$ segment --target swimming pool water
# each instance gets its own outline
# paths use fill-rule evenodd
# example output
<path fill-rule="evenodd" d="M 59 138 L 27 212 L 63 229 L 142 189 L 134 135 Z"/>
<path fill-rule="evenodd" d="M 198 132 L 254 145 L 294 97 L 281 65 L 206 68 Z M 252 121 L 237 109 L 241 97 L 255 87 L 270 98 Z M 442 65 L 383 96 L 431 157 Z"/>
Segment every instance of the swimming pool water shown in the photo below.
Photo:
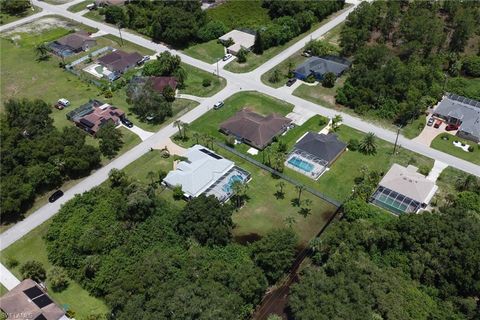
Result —
<path fill-rule="evenodd" d="M 243 183 L 244 179 L 241 175 L 233 175 L 229 178 L 228 182 L 223 185 L 222 190 L 227 193 L 231 193 L 232 192 L 233 184 L 238 181 Z"/>
<path fill-rule="evenodd" d="M 312 172 L 314 167 L 314 165 L 297 157 L 294 156 L 289 159 L 288 162 L 289 163 L 294 166 L 306 172 Z"/>

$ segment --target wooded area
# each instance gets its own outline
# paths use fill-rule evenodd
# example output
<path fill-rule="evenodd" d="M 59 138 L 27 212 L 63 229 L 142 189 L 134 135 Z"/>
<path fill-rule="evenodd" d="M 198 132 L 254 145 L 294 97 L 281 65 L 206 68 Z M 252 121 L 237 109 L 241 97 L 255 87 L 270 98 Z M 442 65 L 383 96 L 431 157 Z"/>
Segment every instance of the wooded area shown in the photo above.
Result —
<path fill-rule="evenodd" d="M 365 2 L 349 15 L 341 32 L 340 43 L 343 55 L 353 55 L 353 65 L 344 86 L 337 91 L 336 102 L 349 107 L 361 114 L 372 114 L 378 117 L 391 120 L 398 124 L 403 125 L 416 118 L 439 100 L 446 89 L 447 77 L 456 77 L 460 75 L 474 76 L 478 70 L 478 56 L 480 52 L 478 41 L 480 34 L 480 3 L 472 1 L 443 1 L 439 2 L 417 1 L 377 1 L 370 3 Z"/>

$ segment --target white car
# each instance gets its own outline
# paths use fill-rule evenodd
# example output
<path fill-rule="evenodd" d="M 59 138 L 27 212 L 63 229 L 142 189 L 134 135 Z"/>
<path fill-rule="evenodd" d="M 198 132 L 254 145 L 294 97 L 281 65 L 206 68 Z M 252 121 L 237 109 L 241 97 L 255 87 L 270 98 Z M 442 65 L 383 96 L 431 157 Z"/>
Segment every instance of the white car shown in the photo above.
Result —
<path fill-rule="evenodd" d="M 225 61 L 230 60 L 228 59 L 232 58 L 232 54 L 226 54 L 223 58 L 222 60 Z"/>
<path fill-rule="evenodd" d="M 70 104 L 70 102 L 66 99 L 62 98 L 58 100 L 57 103 L 64 106 L 64 107 L 68 107 Z"/>

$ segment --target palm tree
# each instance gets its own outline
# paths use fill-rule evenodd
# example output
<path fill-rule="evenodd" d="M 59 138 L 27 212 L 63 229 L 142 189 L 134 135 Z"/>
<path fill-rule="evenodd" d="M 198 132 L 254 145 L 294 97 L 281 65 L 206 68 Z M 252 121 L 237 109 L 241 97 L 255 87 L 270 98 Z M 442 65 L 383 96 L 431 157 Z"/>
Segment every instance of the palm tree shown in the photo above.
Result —
<path fill-rule="evenodd" d="M 284 221 L 290 229 L 291 227 L 292 229 L 293 225 L 297 222 L 296 221 L 295 217 L 291 216 L 287 216 L 284 220 Z"/>
<path fill-rule="evenodd" d="M 296 186 L 295 187 L 296 191 L 297 189 L 298 195 L 298 196 L 296 200 L 296 201 L 299 206 L 301 202 L 301 198 L 302 192 L 305 188 L 305 186 L 303 185 L 298 185 Z"/>
<path fill-rule="evenodd" d="M 48 48 L 43 42 L 42 44 L 38 44 L 34 49 L 37 56 L 37 58 L 39 61 L 44 60 L 48 57 Z"/>
<path fill-rule="evenodd" d="M 173 122 L 173 126 L 176 126 L 178 129 L 179 130 L 178 134 L 181 138 L 182 134 L 182 130 L 183 122 L 180 120 L 176 120 Z"/>
<path fill-rule="evenodd" d="M 183 139 L 187 139 L 187 131 L 189 128 L 189 123 L 182 123 L 183 135 Z"/>
<path fill-rule="evenodd" d="M 278 194 L 282 194 L 282 195 L 284 194 L 284 190 L 283 189 L 285 186 L 285 182 L 281 181 L 279 181 L 276 185 L 277 189 L 278 188 L 277 192 Z"/>
<path fill-rule="evenodd" d="M 311 214 L 311 210 L 312 200 L 308 199 L 306 199 L 303 201 L 303 205 L 299 211 L 300 214 L 306 218 L 307 216 Z"/>
<path fill-rule="evenodd" d="M 374 133 L 370 132 L 363 138 L 359 146 L 359 150 L 363 153 L 369 155 L 375 154 L 377 146 L 376 142 L 376 138 Z"/>
<path fill-rule="evenodd" d="M 332 119 L 332 126 L 331 126 L 333 131 L 337 131 L 339 127 L 341 122 L 343 121 L 343 117 L 341 115 L 337 114 Z"/>
<path fill-rule="evenodd" d="M 156 187 L 156 183 L 155 178 L 156 180 L 156 176 L 155 172 L 151 171 L 150 170 L 147 174 L 147 179 L 150 179 L 151 185 L 151 186 L 155 188 Z"/>
<path fill-rule="evenodd" d="M 232 189 L 235 195 L 236 203 L 236 207 L 239 208 L 243 202 L 244 198 L 245 198 L 247 189 L 248 189 L 248 185 L 243 183 L 239 181 L 235 181 L 232 186 Z"/>

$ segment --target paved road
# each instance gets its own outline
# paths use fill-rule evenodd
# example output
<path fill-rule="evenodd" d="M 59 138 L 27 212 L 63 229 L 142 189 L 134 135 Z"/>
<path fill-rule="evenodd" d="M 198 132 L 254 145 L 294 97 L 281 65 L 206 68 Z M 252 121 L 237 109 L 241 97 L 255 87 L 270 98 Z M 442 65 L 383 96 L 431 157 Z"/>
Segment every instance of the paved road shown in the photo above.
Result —
<path fill-rule="evenodd" d="M 45 205 L 28 217 L 0 235 L 0 250 L 2 250 L 54 215 L 60 208 L 62 204 L 73 198 L 75 194 L 82 193 L 100 184 L 107 179 L 109 171 L 114 168 L 123 168 L 150 150 L 155 145 L 167 139 L 178 130 L 170 124 L 156 133 L 106 166 L 93 173 L 66 192 L 64 196 L 55 203 Z M 227 86 L 221 91 L 212 97 L 204 99 L 199 106 L 182 116 L 180 120 L 188 123 L 193 121 L 208 111 L 216 101 L 223 100 L 240 91 L 255 90 L 294 104 L 297 110 L 302 111 L 314 112 L 325 116 L 332 117 L 339 112 L 312 103 L 294 96 L 282 89 L 275 89 L 265 85 L 259 81 L 261 74 L 285 59 L 302 47 L 304 43 L 310 39 L 310 34 L 298 43 L 282 52 L 270 61 L 250 73 L 244 74 L 235 74 L 221 69 L 220 75 L 227 79 Z M 405 148 L 443 162 L 464 171 L 480 176 L 480 167 L 471 163 L 433 149 L 408 139 L 400 137 L 398 142 Z M 77 14 L 66 11 L 67 5 L 56 6 L 34 0 L 34 4 L 42 8 L 45 13 L 57 14 L 95 28 L 107 33 L 118 35 L 118 29 L 111 26 L 88 19 Z M 213 72 L 213 65 L 200 61 L 139 36 L 125 31 L 121 31 L 124 39 L 158 52 L 169 50 L 181 56 L 182 61 L 209 72 Z M 395 142 L 395 133 L 347 114 L 343 114 L 343 123 L 364 132 L 373 132 L 380 138 L 391 142 Z M 311 38 L 320 36 L 343 21 L 348 13 L 343 13 L 313 33 Z M 15 25 L 22 24 L 20 20 Z"/>

